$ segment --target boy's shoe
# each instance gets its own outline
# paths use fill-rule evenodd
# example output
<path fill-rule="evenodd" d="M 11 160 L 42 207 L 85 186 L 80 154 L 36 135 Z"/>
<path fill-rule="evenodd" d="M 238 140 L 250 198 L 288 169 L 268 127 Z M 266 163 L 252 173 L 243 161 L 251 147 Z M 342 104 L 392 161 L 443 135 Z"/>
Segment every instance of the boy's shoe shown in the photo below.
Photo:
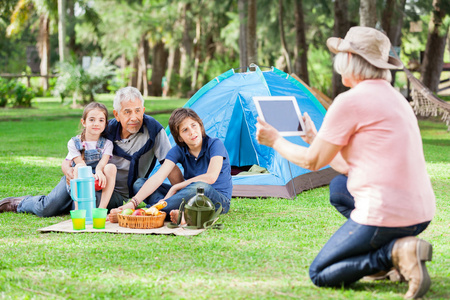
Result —
<path fill-rule="evenodd" d="M 421 297 L 426 294 L 431 284 L 431 280 L 425 265 L 425 261 L 431 261 L 432 257 L 432 245 L 426 241 L 413 237 L 405 237 L 396 241 L 392 250 L 392 262 L 394 266 L 408 282 L 409 288 L 404 298 L 409 299 L 415 299 Z"/>
<path fill-rule="evenodd" d="M 29 197 L 27 196 L 24 196 L 20 197 L 11 197 L 5 198 L 0 201 L 0 213 L 7 212 L 17 212 L 17 208 L 19 204 L 24 198 Z"/>

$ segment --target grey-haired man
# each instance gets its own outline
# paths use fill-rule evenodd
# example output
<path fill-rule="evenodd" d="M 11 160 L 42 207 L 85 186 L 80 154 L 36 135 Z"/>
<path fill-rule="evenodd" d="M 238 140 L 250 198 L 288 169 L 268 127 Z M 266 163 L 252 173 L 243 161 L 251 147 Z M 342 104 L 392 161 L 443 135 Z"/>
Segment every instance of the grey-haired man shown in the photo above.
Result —
<path fill-rule="evenodd" d="M 139 178 L 148 177 L 158 160 L 161 164 L 171 147 L 163 126 L 153 118 L 145 114 L 144 100 L 139 90 L 133 87 L 126 87 L 117 91 L 114 101 L 114 119 L 108 122 L 108 137 L 114 144 L 113 156 L 110 161 L 117 166 L 116 182 L 113 194 L 108 205 L 108 209 L 116 208 L 133 196 L 133 183 Z M 73 169 L 70 161 L 63 161 L 62 166 L 63 176 L 57 186 L 47 195 L 15 197 L 9 197 L 0 201 L 0 213 L 9 211 L 16 212 L 31 213 L 41 217 L 49 217 L 67 213 L 73 206 L 73 202 L 66 188 L 66 182 L 73 178 Z M 169 177 L 169 181 L 182 177 L 181 171 L 176 167 Z M 101 198 L 98 191 L 97 202 Z"/>

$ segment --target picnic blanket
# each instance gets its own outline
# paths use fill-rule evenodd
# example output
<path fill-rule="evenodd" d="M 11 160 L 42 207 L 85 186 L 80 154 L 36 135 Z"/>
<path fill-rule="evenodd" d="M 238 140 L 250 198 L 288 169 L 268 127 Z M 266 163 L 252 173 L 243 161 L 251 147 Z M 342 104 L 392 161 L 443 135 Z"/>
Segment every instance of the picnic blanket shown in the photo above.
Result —
<path fill-rule="evenodd" d="M 206 229 L 189 229 L 181 227 L 175 228 L 168 228 L 167 226 L 170 222 L 165 222 L 164 226 L 159 228 L 147 229 L 137 229 L 122 227 L 117 223 L 111 223 L 108 221 L 106 222 L 105 229 L 94 229 L 91 224 L 86 224 L 86 230 L 73 230 L 72 222 L 71 220 L 68 220 L 46 227 L 37 230 L 44 233 L 49 232 L 56 232 L 75 233 L 94 232 L 98 233 L 102 232 L 124 234 L 161 234 L 168 235 L 172 234 L 178 236 L 193 236 L 201 233 Z"/>

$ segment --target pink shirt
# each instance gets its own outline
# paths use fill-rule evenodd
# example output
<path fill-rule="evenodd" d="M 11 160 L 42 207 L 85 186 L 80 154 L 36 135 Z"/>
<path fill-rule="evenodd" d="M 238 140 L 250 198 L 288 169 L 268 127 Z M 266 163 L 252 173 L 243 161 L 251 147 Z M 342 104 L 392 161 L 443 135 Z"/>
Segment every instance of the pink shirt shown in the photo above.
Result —
<path fill-rule="evenodd" d="M 355 198 L 355 208 L 350 215 L 355 222 L 365 225 L 392 227 L 398 227 L 409 226 L 431 220 L 435 212 L 435 199 L 430 180 L 427 174 L 420 133 L 416 118 L 410 105 L 401 94 L 391 87 L 390 83 L 384 80 L 365 80 L 350 90 L 338 96 L 328 110 L 318 136 L 329 143 L 343 146 L 341 152 L 343 157 L 349 165 L 348 184 L 348 190 Z"/>

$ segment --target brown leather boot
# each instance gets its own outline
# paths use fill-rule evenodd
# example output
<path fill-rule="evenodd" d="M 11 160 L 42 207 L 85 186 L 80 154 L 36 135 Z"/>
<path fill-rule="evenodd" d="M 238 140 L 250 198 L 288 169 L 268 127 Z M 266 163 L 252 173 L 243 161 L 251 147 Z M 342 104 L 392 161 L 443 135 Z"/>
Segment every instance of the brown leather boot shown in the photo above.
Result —
<path fill-rule="evenodd" d="M 388 280 L 392 282 L 407 282 L 395 268 L 390 269 L 392 270 L 386 271 L 381 271 L 372 275 L 366 276 L 365 276 L 361 279 L 364 281 L 373 281 L 384 280 Z"/>
<path fill-rule="evenodd" d="M 432 257 L 432 245 L 426 241 L 413 237 L 405 237 L 396 241 L 392 250 L 392 262 L 394 266 L 409 283 L 409 288 L 407 292 L 404 296 L 405 299 L 415 299 L 425 295 L 431 285 L 431 281 L 425 265 L 425 261 L 431 261 Z"/>
<path fill-rule="evenodd" d="M 29 196 L 23 196 L 21 197 L 11 197 L 5 198 L 0 201 L 0 213 L 7 212 L 17 212 L 17 208 L 19 203 L 25 198 Z"/>

